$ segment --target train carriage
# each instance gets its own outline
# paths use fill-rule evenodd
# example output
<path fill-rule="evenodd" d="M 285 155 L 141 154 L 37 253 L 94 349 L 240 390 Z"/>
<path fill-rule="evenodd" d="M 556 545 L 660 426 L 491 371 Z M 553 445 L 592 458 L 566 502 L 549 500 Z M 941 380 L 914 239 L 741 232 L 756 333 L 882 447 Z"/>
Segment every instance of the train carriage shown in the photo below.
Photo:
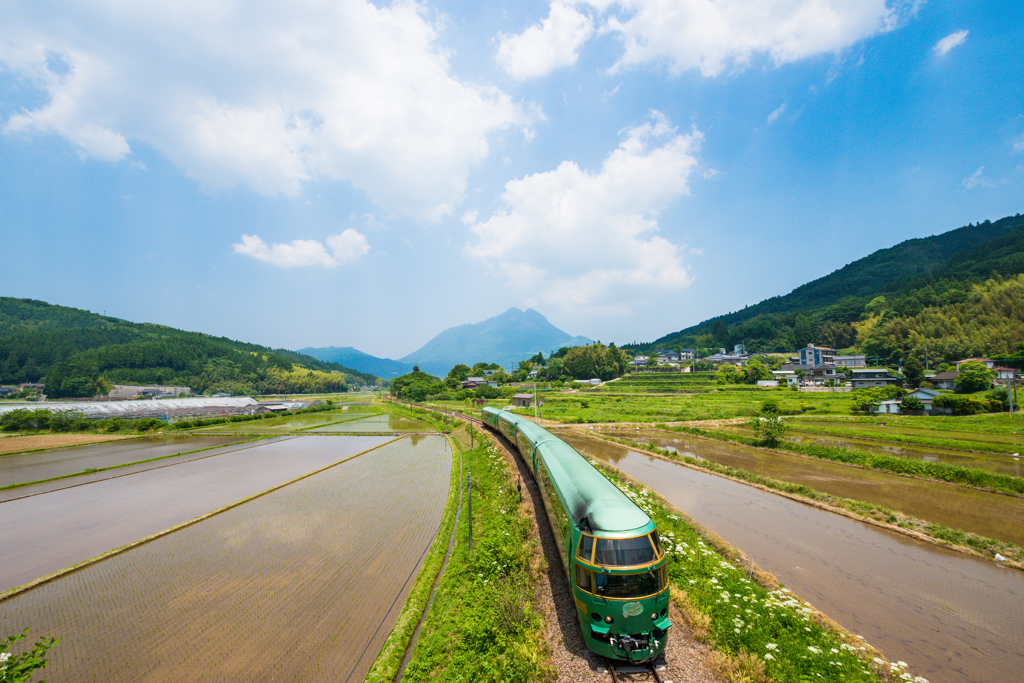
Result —
<path fill-rule="evenodd" d="M 573 594 L 584 639 L 589 649 L 609 658 L 638 663 L 651 661 L 664 651 L 670 622 L 667 616 L 669 597 L 666 557 L 653 520 L 569 445 L 531 421 L 506 411 L 484 408 L 482 417 L 484 422 L 501 433 L 517 448 L 539 485 L 541 495 Z"/>

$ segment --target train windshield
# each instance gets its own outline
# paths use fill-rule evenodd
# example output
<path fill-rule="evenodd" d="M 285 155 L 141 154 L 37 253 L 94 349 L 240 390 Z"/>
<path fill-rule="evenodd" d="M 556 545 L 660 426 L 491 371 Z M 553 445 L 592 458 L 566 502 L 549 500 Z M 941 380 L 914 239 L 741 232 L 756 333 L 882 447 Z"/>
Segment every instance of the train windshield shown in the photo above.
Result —
<path fill-rule="evenodd" d="M 638 598 L 652 595 L 661 591 L 666 585 L 667 578 L 665 566 L 657 569 L 634 574 L 615 575 L 593 572 L 594 586 L 594 593 L 599 596 L 610 598 Z"/>
<path fill-rule="evenodd" d="M 626 567 L 652 563 L 661 555 L 660 548 L 660 543 L 655 532 L 651 535 L 646 535 L 634 538 L 620 539 L 596 538 L 593 563 L 601 565 Z"/>

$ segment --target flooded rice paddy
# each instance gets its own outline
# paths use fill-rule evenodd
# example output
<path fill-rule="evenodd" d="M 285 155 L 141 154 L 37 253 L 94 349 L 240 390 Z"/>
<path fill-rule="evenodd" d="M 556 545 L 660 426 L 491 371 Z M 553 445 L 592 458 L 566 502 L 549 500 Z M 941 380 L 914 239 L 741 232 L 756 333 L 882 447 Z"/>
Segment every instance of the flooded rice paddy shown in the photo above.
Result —
<path fill-rule="evenodd" d="M 153 436 L 40 451 L 0 455 L 0 487 L 63 476 L 81 472 L 86 469 L 104 468 L 225 445 L 239 440 L 234 437 Z"/>
<path fill-rule="evenodd" d="M 422 421 L 391 414 L 385 415 L 376 415 L 356 420 L 327 425 L 307 430 L 311 432 L 324 433 L 406 432 L 434 432 L 436 428 Z"/>
<path fill-rule="evenodd" d="M 866 469 L 805 456 L 761 449 L 730 443 L 653 431 L 605 430 L 605 434 L 644 443 L 788 482 L 805 485 L 833 495 L 874 503 L 935 523 L 1018 544 L 1024 544 L 1024 497 L 991 493 L 962 486 Z"/>
<path fill-rule="evenodd" d="M 188 527 L 9 599 L 0 610 L 0 630 L 10 634 L 30 624 L 33 634 L 49 633 L 64 640 L 50 652 L 45 675 L 54 681 L 259 680 L 361 681 L 398 616 L 425 552 L 437 533 L 450 481 L 451 456 L 443 437 L 399 440 Z M 307 444 L 324 450 L 349 439 L 301 437 L 283 443 L 290 448 Z"/>
<path fill-rule="evenodd" d="M 1024 680 L 1024 573 L 864 524 L 749 486 L 611 444 L 582 437 L 568 437 L 578 450 L 612 465 L 663 496 L 676 507 L 751 557 L 757 565 L 772 572 L 785 586 L 854 633 L 863 636 L 890 659 L 908 661 L 911 671 L 935 683 L 992 683 Z"/>
<path fill-rule="evenodd" d="M 363 413 L 336 411 L 315 413 L 240 422 L 231 422 L 202 428 L 195 431 L 203 433 L 282 433 L 307 430 L 316 427 L 344 421 L 363 419 L 371 413 Z"/>
<path fill-rule="evenodd" d="M 156 533 L 388 441 L 388 437 L 363 436 L 350 438 L 300 437 L 260 441 L 211 457 L 188 461 L 0 503 L 0 549 L 0 592 L 7 590 Z"/>

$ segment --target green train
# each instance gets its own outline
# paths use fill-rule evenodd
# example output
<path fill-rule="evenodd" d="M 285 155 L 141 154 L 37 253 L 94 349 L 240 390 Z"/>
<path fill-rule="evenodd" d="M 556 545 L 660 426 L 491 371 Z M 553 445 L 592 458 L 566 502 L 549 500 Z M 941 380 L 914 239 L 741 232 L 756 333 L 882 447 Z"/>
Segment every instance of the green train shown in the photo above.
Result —
<path fill-rule="evenodd" d="M 635 663 L 650 662 L 664 652 L 671 623 L 667 615 L 669 603 L 668 561 L 652 519 L 568 444 L 533 422 L 509 412 L 484 407 L 482 419 L 516 446 L 537 481 L 573 594 L 579 621 L 586 644 L 593 651 L 608 658 Z"/>

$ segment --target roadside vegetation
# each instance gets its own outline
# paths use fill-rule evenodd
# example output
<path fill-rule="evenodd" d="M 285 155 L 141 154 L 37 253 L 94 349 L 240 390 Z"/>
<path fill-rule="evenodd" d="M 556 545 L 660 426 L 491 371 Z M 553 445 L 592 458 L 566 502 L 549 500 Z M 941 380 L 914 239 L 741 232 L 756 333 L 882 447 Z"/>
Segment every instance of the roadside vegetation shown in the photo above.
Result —
<path fill-rule="evenodd" d="M 475 447 L 464 451 L 463 486 L 467 475 L 472 474 L 473 518 L 473 552 L 469 552 L 468 502 L 465 489 L 455 544 L 413 652 L 412 659 L 402 675 L 404 681 L 549 681 L 556 677 L 546 664 L 546 648 L 534 592 L 542 572 L 533 552 L 530 517 L 519 496 L 511 466 L 495 446 L 476 435 Z M 368 681 L 394 680 L 389 668 L 382 664 L 371 672 Z M 467 437 L 460 431 L 460 441 L 465 442 Z"/>

